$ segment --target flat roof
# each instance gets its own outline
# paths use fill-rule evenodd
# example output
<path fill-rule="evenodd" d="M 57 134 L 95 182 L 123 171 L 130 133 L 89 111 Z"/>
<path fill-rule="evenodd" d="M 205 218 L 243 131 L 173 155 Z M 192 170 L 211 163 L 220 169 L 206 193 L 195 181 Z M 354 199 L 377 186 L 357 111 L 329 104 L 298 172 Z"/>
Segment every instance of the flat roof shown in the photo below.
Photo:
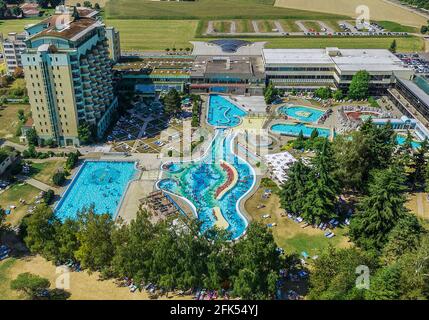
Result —
<path fill-rule="evenodd" d="M 403 65 L 402 61 L 389 51 L 382 49 L 340 49 L 341 55 L 331 57 L 332 59 L 339 68 L 344 71 L 358 71 L 364 69 L 368 71 L 384 71 L 388 70 L 397 71 L 408 69 Z"/>
<path fill-rule="evenodd" d="M 374 71 L 399 71 L 410 70 L 402 62 L 402 61 L 389 51 L 382 49 L 336 49 L 332 56 L 328 53 L 332 48 L 324 49 L 264 49 L 263 53 L 266 64 L 313 64 L 318 65 L 322 64 L 331 65 L 336 65 L 341 71 L 357 71 L 361 70 Z"/>
<path fill-rule="evenodd" d="M 77 40 L 91 30 L 97 27 L 102 25 L 100 22 L 93 18 L 81 17 L 78 19 L 71 18 L 69 14 L 58 14 L 50 17 L 42 21 L 41 24 L 45 24 L 47 27 L 42 31 L 33 35 L 32 39 L 45 36 L 51 36 L 58 37 L 74 41 Z"/>
<path fill-rule="evenodd" d="M 398 81 L 399 81 L 405 85 L 415 96 L 427 106 L 429 106 L 429 95 L 412 81 L 403 79 L 398 79 Z"/>
<path fill-rule="evenodd" d="M 260 58 L 258 59 L 254 57 L 240 57 L 234 56 L 230 57 L 222 56 L 218 57 L 214 56 L 215 57 L 200 57 L 196 58 L 192 68 L 192 74 L 195 76 L 202 76 L 210 74 L 227 74 L 244 75 L 259 76 L 263 75 L 263 67 L 262 62 Z"/>
<path fill-rule="evenodd" d="M 263 49 L 263 53 L 266 64 L 306 64 L 310 63 L 317 64 L 333 64 L 332 60 L 326 53 L 326 49 Z"/>

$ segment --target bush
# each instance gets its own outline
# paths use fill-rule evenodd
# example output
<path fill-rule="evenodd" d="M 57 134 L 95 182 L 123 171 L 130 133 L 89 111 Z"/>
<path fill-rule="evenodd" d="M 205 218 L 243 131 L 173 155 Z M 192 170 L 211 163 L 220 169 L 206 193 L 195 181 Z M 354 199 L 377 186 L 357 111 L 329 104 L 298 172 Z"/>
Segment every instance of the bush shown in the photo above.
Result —
<path fill-rule="evenodd" d="M 53 183 L 57 186 L 62 186 L 64 184 L 65 180 L 65 173 L 63 172 L 57 172 L 53 175 L 52 179 Z"/>
<path fill-rule="evenodd" d="M 55 194 L 53 190 L 51 189 L 50 189 L 44 194 L 43 199 L 47 205 L 51 204 L 54 198 Z"/>

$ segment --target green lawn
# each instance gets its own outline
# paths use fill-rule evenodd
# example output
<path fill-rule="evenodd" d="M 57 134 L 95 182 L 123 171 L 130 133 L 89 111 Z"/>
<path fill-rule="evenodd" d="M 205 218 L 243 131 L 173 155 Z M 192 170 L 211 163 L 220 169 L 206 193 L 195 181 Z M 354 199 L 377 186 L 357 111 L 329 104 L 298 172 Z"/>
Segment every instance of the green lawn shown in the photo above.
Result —
<path fill-rule="evenodd" d="M 25 114 L 28 116 L 30 112 L 30 106 L 22 104 L 12 104 L 8 103 L 7 105 L 0 107 L 0 138 L 4 138 L 15 141 L 15 135 L 20 125 L 17 115 L 20 109 L 24 110 Z"/>
<path fill-rule="evenodd" d="M 12 210 L 11 214 L 6 217 L 6 222 L 16 226 L 26 214 L 29 206 L 31 204 L 34 202 L 35 198 L 40 192 L 40 190 L 30 185 L 26 184 L 15 184 L 10 188 L 3 192 L 0 196 L 0 206 L 3 208 L 9 208 L 10 205 L 14 205 L 17 207 Z M 26 201 L 26 204 L 21 204 L 18 200 L 22 199 Z"/>
<path fill-rule="evenodd" d="M 314 32 L 320 32 L 321 28 L 320 24 L 315 21 L 304 21 L 303 23 L 304 25 L 309 31 Z"/>
<path fill-rule="evenodd" d="M 405 26 L 397 23 L 396 22 L 386 21 L 379 21 L 378 24 L 387 30 L 393 32 L 403 32 L 414 33 L 418 33 L 419 31 L 417 28 L 409 26 Z"/>
<path fill-rule="evenodd" d="M 51 160 L 41 163 L 33 163 L 31 164 L 32 178 L 33 178 L 42 182 L 49 185 L 53 186 L 52 176 L 53 176 L 55 172 L 62 169 L 64 167 L 65 161 L 64 159 L 58 159 L 56 160 Z"/>
<path fill-rule="evenodd" d="M 120 32 L 122 50 L 163 50 L 166 48 L 171 48 L 175 46 L 175 48 L 192 46 L 189 42 L 193 39 L 197 28 L 198 21 L 194 20 L 112 20 L 108 20 L 107 25 L 116 27 Z"/>
<path fill-rule="evenodd" d="M 213 39 L 196 38 L 196 33 L 198 24 L 198 20 L 150 20 L 108 19 L 106 24 L 117 28 L 120 32 L 121 42 L 121 46 L 123 50 L 163 50 L 174 46 L 177 48 L 190 46 L 189 41 L 197 40 L 198 41 L 211 40 Z M 248 38 L 248 40 L 261 41 L 267 41 L 267 48 L 323 48 L 329 46 L 336 46 L 342 48 L 388 48 L 393 39 L 389 38 L 285 38 L 281 37 L 277 38 L 262 37 L 258 38 Z M 398 51 L 411 52 L 422 50 L 423 46 L 423 40 L 419 38 L 411 37 L 407 38 L 398 38 Z M 5 33 L 9 31 L 22 31 L 24 26 L 34 20 L 9 20 L 0 22 L 0 32 Z M 237 32 L 253 32 L 253 28 L 249 19 L 237 20 Z M 286 20 L 281 20 L 287 31 L 292 32 L 296 28 L 291 18 Z"/>
<path fill-rule="evenodd" d="M 10 258 L 0 262 L 0 300 L 9 300 L 16 299 L 16 298 L 10 288 L 9 270 L 12 268 L 16 261 L 16 259 L 12 258 Z"/>
<path fill-rule="evenodd" d="M 106 16 L 110 18 L 131 19 L 141 18 L 148 19 L 242 19 L 246 18 L 259 19 L 282 18 L 286 17 L 297 19 L 320 19 L 334 17 L 341 17 L 334 15 L 325 13 L 313 12 L 301 10 L 281 8 L 273 6 L 274 0 L 212 0 L 182 1 L 178 2 L 174 1 L 131 0 L 130 0 L 117 0 L 106 3 Z"/>

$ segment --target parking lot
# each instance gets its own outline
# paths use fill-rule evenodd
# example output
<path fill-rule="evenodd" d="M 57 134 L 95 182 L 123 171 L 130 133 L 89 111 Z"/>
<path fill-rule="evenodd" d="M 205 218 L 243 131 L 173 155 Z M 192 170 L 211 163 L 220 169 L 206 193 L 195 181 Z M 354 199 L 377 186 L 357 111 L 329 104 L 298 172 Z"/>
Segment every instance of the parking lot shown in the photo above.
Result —
<path fill-rule="evenodd" d="M 424 74 L 428 74 L 429 72 L 429 61 L 423 57 L 418 54 L 405 54 L 399 53 L 395 55 L 403 62 L 403 63 L 411 68 L 413 68 L 416 73 Z"/>

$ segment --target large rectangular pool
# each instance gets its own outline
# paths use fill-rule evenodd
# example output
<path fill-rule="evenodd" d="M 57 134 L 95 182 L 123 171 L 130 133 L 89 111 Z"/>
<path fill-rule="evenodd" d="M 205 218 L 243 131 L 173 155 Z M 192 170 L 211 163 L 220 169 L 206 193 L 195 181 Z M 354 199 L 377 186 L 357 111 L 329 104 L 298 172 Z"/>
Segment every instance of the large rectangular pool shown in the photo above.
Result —
<path fill-rule="evenodd" d="M 108 213 L 115 218 L 121 200 L 127 188 L 129 182 L 135 178 L 137 173 L 135 162 L 118 161 L 85 161 L 64 194 L 55 209 L 57 216 L 62 220 L 69 218 L 76 219 L 77 212 L 94 205 L 95 212 L 99 214 Z"/>

